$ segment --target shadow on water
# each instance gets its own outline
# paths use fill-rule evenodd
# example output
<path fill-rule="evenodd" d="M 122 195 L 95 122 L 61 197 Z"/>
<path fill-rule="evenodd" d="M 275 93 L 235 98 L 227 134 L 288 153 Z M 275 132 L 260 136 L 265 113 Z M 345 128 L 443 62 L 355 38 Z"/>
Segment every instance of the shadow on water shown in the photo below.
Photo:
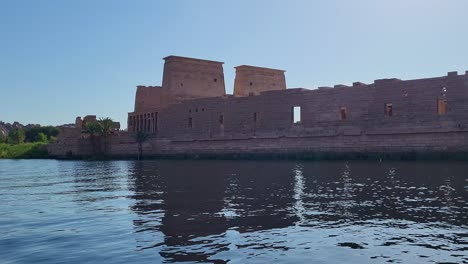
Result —
<path fill-rule="evenodd" d="M 217 244 L 208 251 L 210 239 L 198 241 L 192 238 L 205 237 L 222 234 L 232 227 L 240 232 L 250 232 L 264 229 L 279 228 L 291 225 L 298 219 L 295 215 L 290 215 L 288 208 L 292 206 L 294 202 L 292 184 L 292 164 L 287 163 L 271 164 L 266 171 L 259 170 L 258 163 L 243 163 L 223 162 L 207 163 L 202 161 L 192 162 L 171 161 L 155 163 L 136 163 L 134 169 L 135 205 L 132 209 L 142 217 L 135 224 L 137 230 L 147 230 L 152 228 L 163 233 L 165 237 L 163 244 L 168 248 L 175 250 L 161 251 L 161 255 L 173 261 L 206 261 L 209 256 L 219 251 L 226 250 L 227 245 Z M 151 223 L 152 213 L 158 218 L 162 216 L 162 220 L 156 224 Z M 197 245 L 203 247 L 204 254 L 197 251 Z M 270 177 L 256 177 L 264 173 L 268 173 Z M 181 251 L 181 247 L 188 247 L 188 252 Z"/>
<path fill-rule="evenodd" d="M 419 162 L 312 162 L 276 161 L 147 161 L 132 163 L 129 176 L 135 201 L 131 209 L 139 216 L 134 221 L 135 232 L 152 232 L 165 237 L 157 243 L 150 239 L 139 241 L 139 250 L 156 249 L 165 260 L 171 262 L 191 261 L 223 263 L 234 257 L 233 251 L 242 251 L 257 258 L 254 252 L 267 250 L 277 252 L 292 250 L 300 246 L 293 241 L 282 240 L 278 233 L 286 236 L 299 230 L 299 235 L 307 241 L 307 232 L 321 230 L 336 246 L 357 249 L 376 248 L 382 246 L 392 247 L 409 245 L 416 247 L 446 250 L 456 257 L 458 251 L 466 249 L 466 233 L 435 234 L 428 229 L 421 232 L 420 228 L 449 228 L 453 226 L 464 228 L 468 225 L 466 203 L 467 197 L 466 184 L 468 167 L 467 163 L 452 163 L 448 166 Z M 368 229 L 375 234 L 368 234 L 371 241 L 347 241 L 347 236 L 341 236 L 340 232 L 357 232 Z M 368 260 L 383 258 L 392 262 L 402 261 L 397 256 L 370 256 Z M 386 232 L 388 228 L 407 231 L 398 233 Z M 261 234 L 259 239 L 248 238 L 252 234 Z M 441 240 L 435 243 L 426 242 L 429 240 Z M 402 250 L 398 255 L 406 252 Z"/>

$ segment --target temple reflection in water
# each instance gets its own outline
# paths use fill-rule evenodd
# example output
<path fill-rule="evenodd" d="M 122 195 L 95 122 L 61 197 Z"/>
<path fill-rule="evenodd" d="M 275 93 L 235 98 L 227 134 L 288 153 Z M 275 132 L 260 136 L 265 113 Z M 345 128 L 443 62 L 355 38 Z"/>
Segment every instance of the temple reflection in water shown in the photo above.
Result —
<path fill-rule="evenodd" d="M 297 226 L 316 228 L 330 228 L 346 225 L 392 220 L 423 222 L 430 220 L 460 225 L 467 225 L 467 217 L 462 210 L 466 194 L 464 190 L 464 164 L 457 163 L 445 168 L 425 163 L 390 163 L 336 162 L 252 161 L 157 161 L 151 162 L 134 162 L 129 177 L 134 193 L 135 204 L 131 208 L 138 216 L 134 223 L 136 232 L 154 233 L 138 243 L 140 249 L 156 248 L 161 256 L 168 261 L 200 261 L 225 262 L 214 255 L 240 247 L 269 247 L 268 241 L 256 241 L 254 245 L 232 244 L 232 238 L 223 239 L 228 233 L 232 235 Z"/>

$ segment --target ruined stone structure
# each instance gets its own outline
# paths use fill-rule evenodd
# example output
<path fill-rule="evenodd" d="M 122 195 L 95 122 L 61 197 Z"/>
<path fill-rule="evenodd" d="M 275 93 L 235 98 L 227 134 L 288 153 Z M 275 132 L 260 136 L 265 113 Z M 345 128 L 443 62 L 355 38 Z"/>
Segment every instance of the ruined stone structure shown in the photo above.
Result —
<path fill-rule="evenodd" d="M 468 153 L 468 71 L 461 75 L 456 72 L 449 72 L 446 76 L 414 80 L 381 79 L 369 84 L 354 82 L 352 86 L 338 85 L 309 90 L 301 88 L 286 89 L 284 71 L 243 65 L 237 67 L 233 95 L 226 95 L 225 90 L 222 62 L 211 61 L 173 56 L 168 56 L 165 60 L 162 86 L 137 86 L 134 111 L 128 114 L 127 126 L 129 132 L 121 132 L 119 136 L 114 138 L 110 154 L 117 156 L 131 156 L 137 154 L 137 145 L 132 135 L 138 131 L 149 133 L 151 137 L 144 145 L 145 155 L 204 155 L 326 153 L 405 153 L 409 152 L 444 153 Z M 50 148 L 52 155 L 61 156 L 67 150 L 79 155 L 85 155 L 90 152 L 85 143 L 67 141 L 76 148 L 63 148 L 58 144 Z"/>

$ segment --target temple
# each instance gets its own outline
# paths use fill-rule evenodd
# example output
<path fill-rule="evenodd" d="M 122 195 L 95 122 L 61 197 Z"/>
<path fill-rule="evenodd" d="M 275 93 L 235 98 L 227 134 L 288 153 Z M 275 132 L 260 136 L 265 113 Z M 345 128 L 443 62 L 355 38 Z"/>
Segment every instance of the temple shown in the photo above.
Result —
<path fill-rule="evenodd" d="M 162 86 L 137 86 L 136 91 L 134 110 L 128 114 L 127 131 L 120 131 L 118 136 L 112 139 L 110 156 L 133 156 L 137 151 L 133 135 L 138 132 L 148 133 L 151 137 L 144 145 L 144 152 L 149 156 L 170 155 L 215 155 L 322 153 L 402 153 L 414 152 L 439 153 L 455 153 L 468 152 L 468 73 L 449 72 L 446 76 L 413 80 L 402 80 L 394 78 L 376 80 L 372 83 L 355 82 L 351 85 L 338 85 L 314 89 L 292 88 L 286 89 L 285 70 L 243 65 L 235 67 L 234 94 L 226 94 L 223 67 L 223 62 L 173 56 L 167 56 L 165 60 Z M 89 148 L 83 143 L 71 142 L 70 138 L 84 138 L 77 135 L 70 137 L 68 132 L 68 148 L 61 148 L 59 143 L 50 149 L 52 153 L 60 156 L 70 152 L 77 155 L 89 154 Z"/>

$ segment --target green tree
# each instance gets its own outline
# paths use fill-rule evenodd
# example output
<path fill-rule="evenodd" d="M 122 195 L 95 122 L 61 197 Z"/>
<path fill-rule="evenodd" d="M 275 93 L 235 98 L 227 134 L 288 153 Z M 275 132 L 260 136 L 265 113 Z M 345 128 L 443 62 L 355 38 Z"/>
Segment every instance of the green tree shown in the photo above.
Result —
<path fill-rule="evenodd" d="M 97 153 L 97 137 L 101 131 L 101 124 L 98 122 L 87 122 L 85 126 L 85 132 L 89 134 L 90 136 L 91 143 L 92 147 L 92 151 L 93 155 L 96 155 Z"/>
<path fill-rule="evenodd" d="M 134 137 L 138 144 L 138 159 L 139 161 L 141 157 L 142 159 L 143 153 L 143 144 L 149 137 L 150 136 L 146 133 L 142 131 L 138 131 L 135 135 Z"/>
<path fill-rule="evenodd" d="M 40 131 L 40 127 L 38 124 L 37 126 L 33 126 L 31 127 L 25 128 L 25 141 L 29 142 L 33 142 L 37 140 L 38 139 L 38 135 Z"/>
<path fill-rule="evenodd" d="M 0 132 L 0 143 L 7 143 L 8 139 L 7 141 L 8 137 L 6 135 Z"/>
<path fill-rule="evenodd" d="M 111 118 L 107 117 L 105 118 L 100 118 L 98 122 L 100 124 L 101 130 L 100 132 L 102 136 L 106 137 L 111 135 L 113 127 L 114 127 L 114 122 Z"/>
<path fill-rule="evenodd" d="M 19 128 L 15 129 L 9 133 L 9 137 L 11 141 L 12 142 L 16 144 L 23 144 L 25 140 L 25 132 L 23 129 Z"/>
<path fill-rule="evenodd" d="M 111 118 L 107 117 L 105 118 L 100 118 L 98 122 L 100 125 L 100 133 L 104 140 L 104 152 L 108 153 L 109 139 L 112 134 L 112 130 L 114 127 L 114 122 Z"/>
<path fill-rule="evenodd" d="M 37 142 L 41 142 L 46 143 L 48 140 L 47 135 L 45 133 L 41 132 L 37 134 L 35 141 Z"/>
<path fill-rule="evenodd" d="M 51 137 L 56 137 L 59 133 L 59 129 L 55 127 L 51 126 L 43 126 L 37 125 L 29 128 L 25 129 L 25 132 L 26 136 L 25 141 L 30 142 L 34 142 L 38 140 L 38 134 L 41 133 L 45 134 L 47 137 L 47 139 L 51 139 Z"/>

